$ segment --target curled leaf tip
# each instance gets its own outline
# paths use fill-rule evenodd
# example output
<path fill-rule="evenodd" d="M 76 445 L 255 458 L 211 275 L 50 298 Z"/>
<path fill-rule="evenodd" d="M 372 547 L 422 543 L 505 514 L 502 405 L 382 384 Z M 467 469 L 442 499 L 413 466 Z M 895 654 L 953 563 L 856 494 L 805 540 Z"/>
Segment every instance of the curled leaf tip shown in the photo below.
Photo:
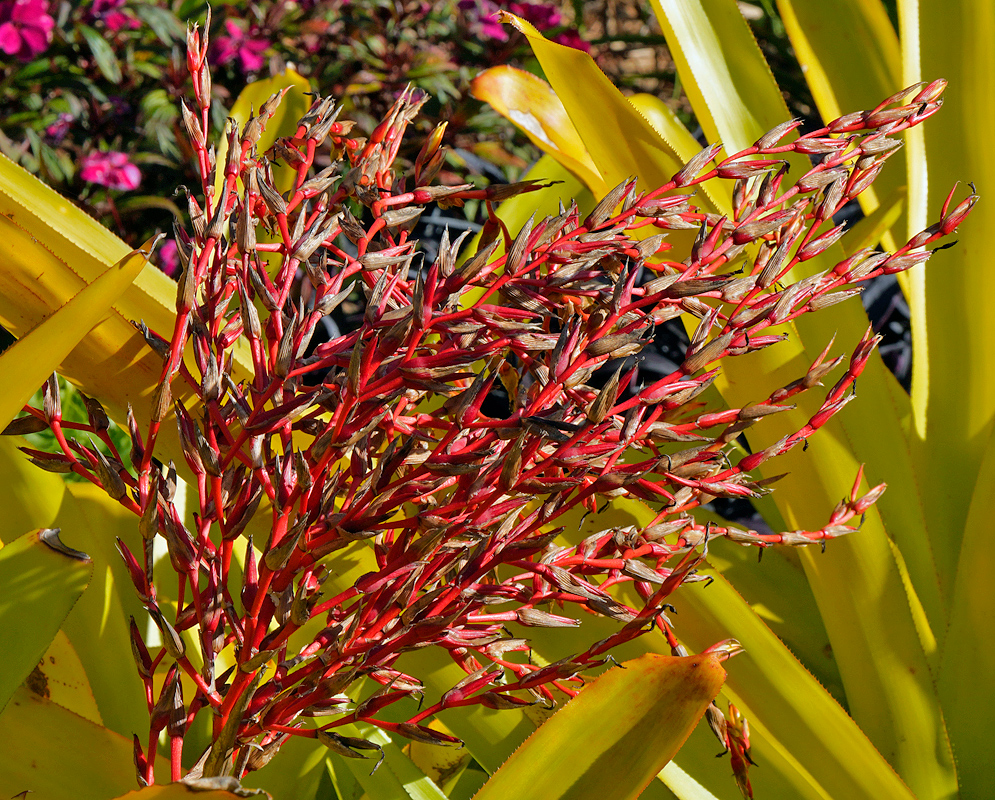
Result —
<path fill-rule="evenodd" d="M 44 544 L 54 550 L 74 559 L 88 564 L 91 560 L 90 556 L 84 552 L 72 548 L 62 542 L 59 536 L 61 529 L 57 528 L 48 528 L 41 530 L 38 534 L 38 539 Z"/>

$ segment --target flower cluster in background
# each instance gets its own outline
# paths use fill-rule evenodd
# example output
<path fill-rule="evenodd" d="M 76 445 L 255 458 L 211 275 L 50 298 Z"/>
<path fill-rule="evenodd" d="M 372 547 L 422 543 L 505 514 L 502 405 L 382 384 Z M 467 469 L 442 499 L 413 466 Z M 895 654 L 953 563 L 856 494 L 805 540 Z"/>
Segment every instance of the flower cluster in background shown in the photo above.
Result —
<path fill-rule="evenodd" d="M 22 61 L 28 61 L 44 52 L 52 41 L 55 22 L 49 12 L 47 0 L 6 0 L 0 4 L 0 49 L 9 56 L 14 56 Z"/>
<path fill-rule="evenodd" d="M 183 137 L 179 100 L 189 87 L 178 50 L 189 22 L 205 23 L 209 6 L 201 0 L 102 0 L 60 5 L 54 0 L 0 0 L 0 93 L 0 152 L 24 166 L 131 242 L 141 242 L 157 230 L 170 230 L 173 216 L 179 224 L 187 224 L 185 203 L 174 202 L 171 187 L 195 183 L 195 162 Z M 467 168 L 480 185 L 517 179 L 537 153 L 506 121 L 469 96 L 468 82 L 484 68 L 505 62 L 536 68 L 523 36 L 508 30 L 493 15 L 502 8 L 527 18 L 545 32 L 586 47 L 578 32 L 566 24 L 575 15 L 568 4 L 446 0 L 440 3 L 324 0 L 211 3 L 212 57 L 220 68 L 213 84 L 215 134 L 222 129 L 230 105 L 248 82 L 283 71 L 288 65 L 339 99 L 361 129 L 373 126 L 408 84 L 430 97 L 421 126 L 426 133 L 440 119 L 450 120 L 451 163 L 443 166 L 441 180 Z"/>
<path fill-rule="evenodd" d="M 85 182 L 120 191 L 130 191 L 138 188 L 141 182 L 141 173 L 137 166 L 131 162 L 127 154 L 119 151 L 92 152 L 83 157 L 80 167 L 80 176 Z"/>
<path fill-rule="evenodd" d="M 522 18 L 534 25 L 540 32 L 547 33 L 553 41 L 590 52 L 590 46 L 580 36 L 576 29 L 563 26 L 563 15 L 557 6 L 549 3 L 511 2 L 504 0 L 460 0 L 458 7 L 470 20 L 469 30 L 484 39 L 491 39 L 504 42 L 511 38 L 512 32 L 498 20 L 498 11 L 505 10 Z"/>
<path fill-rule="evenodd" d="M 429 99 L 417 124 L 424 135 L 440 120 L 447 120 L 446 143 L 450 149 L 439 180 L 453 182 L 459 172 L 480 186 L 517 180 L 538 154 L 534 147 L 490 108 L 469 96 L 468 83 L 482 70 L 502 63 L 540 71 L 523 36 L 500 22 L 496 12 L 507 11 L 523 17 L 554 41 L 591 52 L 610 78 L 626 90 L 671 94 L 676 111 L 688 122 L 687 108 L 673 82 L 673 67 L 648 8 L 636 2 L 519 2 L 515 0 L 296 0 L 212 3 L 212 57 L 221 68 L 213 80 L 213 133 L 221 131 L 230 106 L 247 83 L 291 67 L 338 100 L 361 134 L 370 131 L 408 84 L 423 91 Z M 196 182 L 195 158 L 183 138 L 179 99 L 189 87 L 178 50 L 189 21 L 204 24 L 209 6 L 202 0 L 102 0 L 60 5 L 53 0 L 0 0 L 0 91 L 0 151 L 72 199 L 127 241 L 138 244 L 157 231 L 188 223 L 185 204 L 173 200 L 173 187 Z M 453 212 L 474 220 L 480 208 L 471 203 Z M 401 151 L 400 158 L 411 160 L 415 154 Z"/>

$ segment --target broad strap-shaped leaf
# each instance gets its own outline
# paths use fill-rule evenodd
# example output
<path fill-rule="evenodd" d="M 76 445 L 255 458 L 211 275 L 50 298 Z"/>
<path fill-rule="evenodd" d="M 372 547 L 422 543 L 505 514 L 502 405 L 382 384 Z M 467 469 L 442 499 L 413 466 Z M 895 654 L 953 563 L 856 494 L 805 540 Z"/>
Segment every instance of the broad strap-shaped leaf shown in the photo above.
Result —
<path fill-rule="evenodd" d="M 520 800 L 567 798 L 574 800 L 611 798 L 635 798 L 674 756 L 721 687 L 726 675 L 716 655 L 693 656 L 684 658 L 649 654 L 603 674 L 538 729 L 476 795 L 476 800 L 495 800 L 514 797 Z"/>
<path fill-rule="evenodd" d="M 113 265 L 128 255 L 129 246 L 59 194 L 0 154 L 0 323 L 17 338 L 25 335 Z M 176 283 L 157 269 L 143 270 L 114 306 L 111 314 L 85 336 L 61 364 L 60 373 L 91 396 L 99 399 L 112 419 L 124 421 L 129 402 L 141 427 L 147 427 L 150 416 L 150 397 L 162 373 L 162 360 L 149 348 L 131 322 L 144 321 L 150 329 L 168 338 L 174 327 Z M 174 424 L 164 425 L 157 441 L 166 460 L 173 458 L 181 472 L 186 469 Z M 236 347 L 232 375 L 237 380 L 250 374 L 251 362 L 246 349 Z M 174 394 L 190 408 L 197 407 L 191 388 L 180 380 L 173 383 Z"/>
<path fill-rule="evenodd" d="M 679 800 L 715 800 L 715 796 L 680 767 L 675 761 L 670 761 L 657 777 L 659 778 Z"/>
<path fill-rule="evenodd" d="M 17 687 L 28 677 L 48 648 L 66 617 L 88 584 L 92 573 L 92 563 L 86 554 L 67 547 L 59 538 L 57 529 L 38 529 L 22 535 L 0 549 L 0 640 L 3 644 L 3 661 L 0 667 L 0 711 L 4 708 Z"/>
<path fill-rule="evenodd" d="M 562 104 L 546 82 L 534 74 L 509 66 L 499 66 L 484 71 L 471 82 L 471 91 L 474 97 L 488 103 L 499 113 L 519 126 L 534 144 L 548 153 L 555 153 L 558 161 L 586 185 L 604 190 L 602 177 Z"/>
<path fill-rule="evenodd" d="M 927 522 L 934 541 L 934 552 L 945 598 L 958 594 L 954 586 L 963 538 L 975 535 L 966 524 L 969 506 L 988 500 L 988 486 L 976 483 L 995 414 L 995 321 L 989 301 L 995 288 L 995 276 L 989 266 L 990 235 L 995 225 L 995 206 L 985 197 L 957 232 L 957 245 L 934 256 L 926 269 L 913 270 L 909 297 L 914 345 L 912 396 L 916 437 L 922 441 L 923 492 Z M 941 204 L 955 181 L 962 181 L 955 202 L 968 195 L 967 181 L 974 181 L 982 192 L 995 184 L 995 156 L 990 139 L 995 112 L 991 99 L 995 86 L 995 54 L 990 45 L 995 32 L 995 10 L 987 0 L 974 0 L 953 4 L 929 0 L 899 3 L 904 65 L 903 83 L 942 77 L 949 80 L 942 112 L 930 123 L 908 134 L 910 232 L 936 221 Z M 982 739 L 995 733 L 995 707 L 987 708 L 988 728 L 971 730 L 970 736 Z"/>
<path fill-rule="evenodd" d="M 944 736 L 929 672 L 930 666 L 881 518 L 874 512 L 861 532 L 860 541 L 834 543 L 836 570 L 814 570 L 810 559 L 804 562 L 824 617 L 833 609 L 826 623 L 847 691 L 851 713 L 917 790 L 949 785 L 953 777 L 949 754 L 936 746 Z M 902 427 L 902 393 L 876 356 L 866 368 L 859 387 L 867 410 L 851 409 L 820 432 L 819 442 L 834 454 L 818 459 L 792 454 L 770 466 L 778 472 L 790 469 L 793 475 L 781 485 L 774 498 L 792 527 L 820 526 L 849 487 L 860 463 L 868 461 L 868 473 L 876 481 L 885 479 L 892 487 L 879 504 L 903 553 L 921 608 L 932 614 L 930 624 L 934 629 L 942 618 L 942 604 L 920 505 L 912 455 Z M 584 54 L 566 54 L 526 29 L 544 70 L 603 173 L 613 168 L 659 179 L 660 164 L 648 158 L 640 162 L 629 149 L 620 154 L 614 129 L 628 124 L 616 121 L 613 128 L 596 122 L 611 115 L 627 114 L 636 129 L 643 121 L 609 84 L 577 88 Z M 797 378 L 837 331 L 853 343 L 868 325 L 862 309 L 851 302 L 799 319 L 794 327 L 800 334 L 781 345 L 726 364 L 718 384 L 731 407 L 746 404 Z M 697 82 L 702 100 L 696 111 L 703 118 L 715 108 L 745 103 L 754 95 L 769 98 L 760 117 L 770 126 L 784 118 L 776 116 L 779 94 L 766 70 L 754 70 L 755 77 L 767 83 L 750 92 L 741 82 L 730 88 L 686 74 L 683 83 Z M 755 450 L 804 425 L 819 406 L 818 395 L 802 396 L 797 410 L 778 415 L 751 431 L 750 444 Z M 748 29 L 729 23 L 722 9 L 680 3 L 681 29 L 687 26 L 686 14 L 702 25 L 719 25 L 714 29 L 750 38 Z M 745 122 L 729 126 L 727 142 L 736 147 L 748 145 L 761 129 Z M 850 579 L 842 564 L 849 559 L 865 565 L 859 580 Z M 827 268 L 844 256 L 837 247 L 810 269 Z M 723 53 L 750 53 L 750 45 L 725 42 Z M 896 689 L 910 675 L 915 689 Z M 701 48 L 697 32 L 686 49 Z M 715 118 L 716 131 L 726 115 Z M 923 753 L 938 754 L 933 761 Z M 895 668 L 903 677 L 893 679 Z"/>
<path fill-rule="evenodd" d="M 847 256 L 849 256 L 866 247 L 875 248 L 880 244 L 887 249 L 885 240 L 896 225 L 904 212 L 907 193 L 907 188 L 904 184 L 897 187 L 877 205 L 875 209 L 869 212 L 849 229 L 847 234 L 840 242 Z M 882 174 L 891 174 L 886 169 Z"/>
<path fill-rule="evenodd" d="M 687 93 L 709 142 L 723 142 L 728 155 L 749 146 L 765 132 L 788 118 L 787 108 L 765 60 L 743 17 L 735 3 L 723 0 L 653 0 L 652 4 Z"/>
<path fill-rule="evenodd" d="M 61 506 L 66 484 L 59 475 L 41 470 L 16 448 L 25 444 L 21 437 L 3 435 L 0 439 L 0 508 L 4 508 L 3 515 L 4 526 L 0 526 L 0 542 L 8 542 L 26 530 L 52 526 Z"/>
<path fill-rule="evenodd" d="M 9 796 L 27 790 L 34 793 L 27 796 L 51 800 L 109 800 L 133 790 L 136 785 L 136 773 L 132 757 L 132 741 L 83 718 L 23 687 L 18 689 L 0 717 L 0 729 L 4 734 L 4 745 L 0 750 L 0 785 Z M 157 774 L 168 774 L 169 762 L 157 756 Z"/>
<path fill-rule="evenodd" d="M 683 586 L 675 595 L 677 635 L 693 651 L 700 651 L 722 639 L 734 636 L 746 650 L 727 663 L 728 678 L 722 694 L 739 707 L 750 721 L 754 757 L 766 766 L 755 773 L 758 796 L 786 797 L 907 798 L 913 797 L 894 771 L 838 703 L 826 692 L 727 580 L 719 573 L 706 569 L 711 583 Z M 617 498 L 600 519 L 587 518 L 573 535 L 580 539 L 605 526 L 647 526 L 655 514 L 641 502 Z M 714 738 L 700 762 L 689 762 L 683 749 L 677 763 L 715 793 Z M 642 649 L 666 648 L 662 634 L 649 633 L 627 646 Z M 577 629 L 560 632 L 578 638 L 605 636 L 608 632 L 584 628 L 604 622 L 596 618 Z M 540 642 L 535 649 L 547 658 L 560 658 L 565 652 L 544 650 Z M 629 588 L 620 595 L 622 602 L 638 602 Z M 769 783 L 773 794 L 762 793 L 762 786 Z M 801 557 L 812 548 L 799 548 Z M 623 657 L 631 657 L 631 650 L 623 650 Z M 565 644 L 576 649 L 577 641 Z"/>
<path fill-rule="evenodd" d="M 31 397 L 87 333 L 109 313 L 110 307 L 132 283 L 148 262 L 153 243 L 150 239 L 142 249 L 134 251 L 109 268 L 93 282 L 86 286 L 65 305 L 28 333 L 21 337 L 0 356 L 0 374 L 5 375 L 5 389 L 0 398 L 0 425 L 5 426 L 14 418 Z"/>
<path fill-rule="evenodd" d="M 338 756 L 332 756 L 339 764 L 343 763 L 352 773 L 357 782 L 369 797 L 393 800 L 446 800 L 446 796 L 437 785 L 414 764 L 403 751 L 401 746 L 381 730 L 369 725 L 358 724 L 338 729 L 341 733 L 358 736 L 383 748 L 384 759 L 377 770 L 371 774 L 371 760 L 375 764 L 378 757 L 377 752 L 370 752 L 369 760 L 345 759 Z"/>
<path fill-rule="evenodd" d="M 330 756 L 327 749 L 314 739 L 296 736 L 291 736 L 280 749 L 279 753 L 264 767 L 243 777 L 242 784 L 246 789 L 262 789 L 278 800 L 285 798 L 304 800 L 321 800 L 326 795 L 320 794 L 320 786 L 325 777 Z"/>
<path fill-rule="evenodd" d="M 950 626 L 946 634 L 938 683 L 939 693 L 954 751 L 959 763 L 969 767 L 960 771 L 962 797 L 995 797 L 995 774 L 988 766 L 991 754 L 991 738 L 995 733 L 992 717 L 995 712 L 995 683 L 990 679 L 995 673 L 995 616 L 992 612 L 992 579 L 995 569 L 995 517 L 992 512 L 992 498 L 995 493 L 995 436 L 992 436 L 981 466 L 974 497 L 969 511 L 951 607 Z"/>
<path fill-rule="evenodd" d="M 98 725 L 102 725 L 103 721 L 98 708 L 83 665 L 64 630 L 59 630 L 38 664 L 37 670 L 32 672 L 29 680 L 32 690 L 62 707 Z"/>
<path fill-rule="evenodd" d="M 131 654 L 129 620 L 133 616 L 143 632 L 150 618 L 138 598 L 124 562 L 117 549 L 116 541 L 119 537 L 136 557 L 143 561 L 143 541 L 138 531 L 138 518 L 91 483 L 73 483 L 69 484 L 56 523 L 93 559 L 94 573 L 90 590 L 84 594 L 63 623 L 63 627 L 84 667 L 104 724 L 107 728 L 125 736 L 148 729 L 148 716 L 143 686 Z M 107 654 L 120 654 L 112 658 Z"/>
<path fill-rule="evenodd" d="M 883 3 L 878 0 L 837 0 L 831 3 L 778 0 L 778 10 L 822 119 L 828 121 L 854 110 L 871 108 L 904 86 L 901 80 L 901 55 L 898 38 Z M 859 197 L 864 213 L 870 214 L 906 182 L 904 153 L 896 153 L 874 186 Z M 892 249 L 896 245 L 888 227 L 884 239 L 885 249 Z M 896 236 L 904 242 L 904 229 L 896 228 Z"/>
<path fill-rule="evenodd" d="M 583 141 L 591 160 L 597 167 L 605 184 L 589 187 L 597 196 L 626 179 L 635 176 L 640 179 L 640 188 L 646 190 L 662 186 L 684 163 L 673 146 L 650 125 L 614 87 L 587 53 L 546 40 L 530 23 L 501 11 L 503 20 L 510 22 L 527 37 L 549 81 Z M 599 136 L 591 137 L 589 131 L 596 126 Z"/>

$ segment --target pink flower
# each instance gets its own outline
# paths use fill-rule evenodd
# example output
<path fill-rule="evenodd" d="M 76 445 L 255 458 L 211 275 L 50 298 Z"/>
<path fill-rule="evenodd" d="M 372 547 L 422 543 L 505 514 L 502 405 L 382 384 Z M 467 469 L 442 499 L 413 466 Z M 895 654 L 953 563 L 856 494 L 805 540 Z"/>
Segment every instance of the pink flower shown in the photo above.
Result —
<path fill-rule="evenodd" d="M 141 22 L 124 9 L 126 0 L 94 0 L 89 12 L 90 20 L 102 22 L 111 32 L 117 32 L 123 28 L 136 29 L 141 26 Z"/>
<path fill-rule="evenodd" d="M 158 251 L 158 263 L 161 271 L 170 277 L 175 277 L 179 270 L 179 252 L 176 242 L 172 239 L 167 239 Z"/>
<path fill-rule="evenodd" d="M 115 151 L 91 153 L 83 158 L 80 174 L 84 181 L 117 190 L 128 191 L 136 189 L 139 185 L 141 180 L 141 174 L 137 166 L 132 163 L 126 153 Z"/>
<path fill-rule="evenodd" d="M 590 44 L 582 38 L 577 30 L 573 29 L 569 29 L 551 37 L 553 42 L 586 52 L 590 52 Z"/>
<path fill-rule="evenodd" d="M 555 6 L 543 4 L 526 2 L 511 2 L 507 4 L 509 11 L 533 24 L 540 32 L 560 24 L 561 16 Z"/>
<path fill-rule="evenodd" d="M 214 57 L 218 63 L 225 64 L 237 59 L 240 63 L 241 70 L 246 73 L 258 71 L 265 63 L 262 54 L 270 44 L 267 40 L 251 36 L 249 32 L 243 30 L 236 21 L 230 19 L 223 22 L 227 34 L 215 38 Z"/>
<path fill-rule="evenodd" d="M 540 32 L 561 25 L 562 19 L 559 11 L 555 6 L 542 3 L 522 2 L 513 2 L 509 0 L 460 0 L 458 8 L 468 14 L 472 31 L 483 38 L 507 41 L 509 37 L 508 28 L 497 20 L 497 12 L 503 8 L 533 24 Z"/>
<path fill-rule="evenodd" d="M 28 61 L 44 52 L 52 40 L 55 21 L 48 13 L 48 0 L 4 0 L 0 5 L 0 50 L 23 61 Z"/>
<path fill-rule="evenodd" d="M 45 133 L 49 140 L 54 144 L 59 144 L 69 132 L 71 126 L 75 119 L 73 115 L 68 113 L 60 113 L 55 121 L 45 129 Z"/>

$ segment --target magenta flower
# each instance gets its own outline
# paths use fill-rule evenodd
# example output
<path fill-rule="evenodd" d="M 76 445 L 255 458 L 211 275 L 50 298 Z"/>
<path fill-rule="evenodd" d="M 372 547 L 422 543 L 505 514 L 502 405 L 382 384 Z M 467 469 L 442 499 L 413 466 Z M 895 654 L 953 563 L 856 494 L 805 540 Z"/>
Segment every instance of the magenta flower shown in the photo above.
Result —
<path fill-rule="evenodd" d="M 545 4 L 525 2 L 511 2 L 506 5 L 510 12 L 525 19 L 536 27 L 540 32 L 560 24 L 562 19 L 558 9 L 554 6 Z"/>
<path fill-rule="evenodd" d="M 141 179 L 141 174 L 137 166 L 131 162 L 127 154 L 119 151 L 109 151 L 91 153 L 83 158 L 80 174 L 84 181 L 112 189 L 127 191 L 134 190 L 139 186 Z"/>
<path fill-rule="evenodd" d="M 551 40 L 559 44 L 563 45 L 586 52 L 590 52 L 590 44 L 582 38 L 576 29 L 568 29 L 560 33 L 551 37 Z"/>
<path fill-rule="evenodd" d="M 179 253 L 177 245 L 174 239 L 167 239 L 160 248 L 158 252 L 158 263 L 161 271 L 170 277 L 176 277 L 179 270 Z"/>
<path fill-rule="evenodd" d="M 514 2 L 510 0 L 460 0 L 458 7 L 467 14 L 472 32 L 485 39 L 493 39 L 506 42 L 510 36 L 507 27 L 497 20 L 497 11 L 505 9 L 531 23 L 541 32 L 559 26 L 562 22 L 562 17 L 558 9 L 553 5 L 543 3 L 521 2 Z M 574 36 L 579 39 L 574 31 Z"/>
<path fill-rule="evenodd" d="M 94 0 L 89 12 L 90 19 L 95 22 L 99 21 L 112 32 L 117 32 L 125 28 L 136 29 L 141 26 L 141 21 L 136 18 L 129 12 L 124 9 L 126 0 Z"/>
<path fill-rule="evenodd" d="M 471 32 L 484 39 L 492 39 L 500 41 L 508 41 L 509 35 L 504 25 L 498 21 L 496 14 L 502 6 L 492 0 L 460 0 L 457 7 L 467 14 Z"/>
<path fill-rule="evenodd" d="M 237 59 L 242 71 L 246 73 L 258 71 L 265 63 L 262 54 L 270 44 L 267 40 L 253 36 L 248 32 L 242 29 L 236 21 L 230 19 L 223 22 L 227 35 L 216 37 L 214 49 L 214 58 L 218 63 L 225 64 Z"/>
<path fill-rule="evenodd" d="M 52 40 L 55 21 L 48 13 L 48 0 L 4 0 L 0 5 L 0 50 L 23 61 L 28 61 L 44 52 Z"/>
<path fill-rule="evenodd" d="M 45 132 L 46 137 L 54 144 L 59 144 L 66 137 L 75 118 L 72 114 L 66 113 L 60 113 L 55 122 L 46 127 Z"/>

